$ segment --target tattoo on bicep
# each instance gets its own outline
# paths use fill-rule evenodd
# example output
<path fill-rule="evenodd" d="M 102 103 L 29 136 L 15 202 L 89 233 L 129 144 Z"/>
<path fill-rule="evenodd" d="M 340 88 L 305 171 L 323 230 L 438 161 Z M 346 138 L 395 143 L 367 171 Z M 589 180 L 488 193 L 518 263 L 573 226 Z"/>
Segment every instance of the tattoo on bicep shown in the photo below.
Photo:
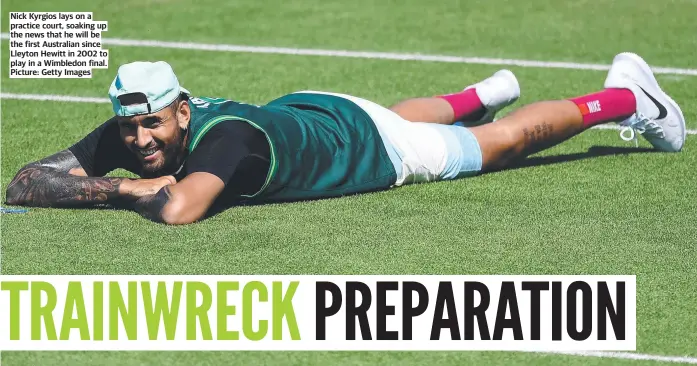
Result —
<path fill-rule="evenodd" d="M 152 221 L 160 223 L 164 222 L 162 215 L 163 208 L 164 208 L 171 198 L 171 193 L 169 187 L 165 186 L 155 194 L 138 199 L 135 203 L 135 211 L 144 217 Z"/>

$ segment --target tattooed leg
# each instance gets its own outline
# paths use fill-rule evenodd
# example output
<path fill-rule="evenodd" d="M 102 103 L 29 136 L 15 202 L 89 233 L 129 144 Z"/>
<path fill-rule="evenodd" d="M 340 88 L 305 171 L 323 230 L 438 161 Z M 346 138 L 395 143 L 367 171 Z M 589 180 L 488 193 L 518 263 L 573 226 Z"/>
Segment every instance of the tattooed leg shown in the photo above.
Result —
<path fill-rule="evenodd" d="M 578 108 L 572 101 L 549 101 L 531 104 L 515 111 L 506 117 L 492 123 L 472 128 L 471 130 L 479 142 L 483 157 L 483 170 L 489 170 L 502 168 L 514 161 L 548 148 L 568 139 L 583 131 L 583 118 Z"/>

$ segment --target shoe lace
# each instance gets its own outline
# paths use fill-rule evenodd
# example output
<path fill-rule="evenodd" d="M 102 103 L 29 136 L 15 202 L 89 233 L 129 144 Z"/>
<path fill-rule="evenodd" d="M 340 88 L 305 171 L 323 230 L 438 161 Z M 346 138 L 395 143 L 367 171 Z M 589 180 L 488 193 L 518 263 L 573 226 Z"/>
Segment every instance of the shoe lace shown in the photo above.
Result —
<path fill-rule="evenodd" d="M 653 120 L 640 113 L 636 113 L 635 115 L 620 123 L 621 128 L 620 131 L 620 137 L 625 141 L 634 141 L 636 146 L 638 147 L 638 143 L 637 134 L 661 138 L 665 138 L 663 127 L 661 126 Z M 626 132 L 630 132 L 628 136 L 625 135 Z"/>

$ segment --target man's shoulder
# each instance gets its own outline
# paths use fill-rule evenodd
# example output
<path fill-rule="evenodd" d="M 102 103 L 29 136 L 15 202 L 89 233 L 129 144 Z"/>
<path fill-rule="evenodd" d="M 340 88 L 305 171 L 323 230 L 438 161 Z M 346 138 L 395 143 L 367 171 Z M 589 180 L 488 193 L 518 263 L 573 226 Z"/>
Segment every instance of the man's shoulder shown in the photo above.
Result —
<path fill-rule="evenodd" d="M 213 119 L 222 119 L 228 116 L 232 118 L 235 117 L 247 119 L 256 114 L 256 111 L 260 109 L 260 106 L 222 98 L 202 97 L 189 97 L 189 105 L 191 106 L 192 120 L 195 129 L 199 124 L 207 124 Z"/>
<path fill-rule="evenodd" d="M 233 117 L 229 117 L 227 118 L 223 118 L 209 129 L 207 135 L 215 135 L 230 136 L 231 138 L 235 138 L 239 136 L 244 136 L 243 132 L 253 130 L 257 130 L 246 122 L 242 120 L 236 119 Z"/>
<path fill-rule="evenodd" d="M 204 112 L 209 111 L 218 111 L 222 109 L 235 108 L 258 108 L 261 106 L 257 105 L 243 102 L 224 98 L 213 97 L 197 96 L 190 96 L 189 99 L 189 104 L 197 110 Z"/>
<path fill-rule="evenodd" d="M 217 123 L 206 130 L 204 135 L 201 136 L 197 146 L 200 146 L 205 144 L 216 143 L 222 141 L 227 144 L 233 144 L 242 143 L 246 141 L 255 134 L 259 132 L 257 129 L 250 124 L 244 121 L 232 118 L 224 118 Z"/>

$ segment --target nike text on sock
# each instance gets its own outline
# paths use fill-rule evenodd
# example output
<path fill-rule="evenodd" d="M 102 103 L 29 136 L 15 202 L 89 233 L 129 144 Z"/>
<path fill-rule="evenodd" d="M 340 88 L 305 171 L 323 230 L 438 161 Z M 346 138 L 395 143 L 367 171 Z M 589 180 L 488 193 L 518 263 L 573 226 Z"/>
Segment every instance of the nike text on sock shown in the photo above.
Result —
<path fill-rule="evenodd" d="M 583 117 L 584 128 L 588 128 L 598 124 L 610 122 L 622 121 L 636 112 L 636 101 L 633 93 L 627 89 L 606 89 L 600 92 L 594 93 L 579 97 L 570 99 L 579 109 Z"/>

